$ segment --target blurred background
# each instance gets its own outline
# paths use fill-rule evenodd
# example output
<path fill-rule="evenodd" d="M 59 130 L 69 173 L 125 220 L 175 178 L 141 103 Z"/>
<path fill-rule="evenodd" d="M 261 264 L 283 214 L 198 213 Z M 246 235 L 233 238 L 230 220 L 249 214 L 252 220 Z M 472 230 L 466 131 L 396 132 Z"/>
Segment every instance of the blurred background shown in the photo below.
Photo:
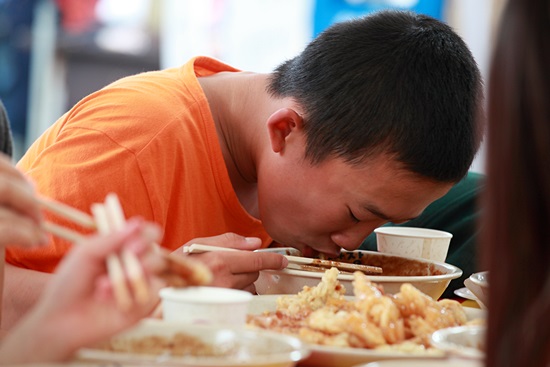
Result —
<path fill-rule="evenodd" d="M 280 63 L 296 55 L 317 34 L 332 23 L 382 9 L 395 8 L 424 13 L 445 21 L 455 29 L 469 45 L 486 79 L 495 30 L 504 0 L 0 0 L 0 97 L 7 110 L 14 139 L 14 161 L 18 160 L 33 141 L 75 103 L 88 94 L 121 77 L 145 71 L 178 66 L 197 55 L 213 56 L 240 69 L 261 72 L 269 72 Z M 473 171 L 484 172 L 483 147 L 472 167 Z"/>

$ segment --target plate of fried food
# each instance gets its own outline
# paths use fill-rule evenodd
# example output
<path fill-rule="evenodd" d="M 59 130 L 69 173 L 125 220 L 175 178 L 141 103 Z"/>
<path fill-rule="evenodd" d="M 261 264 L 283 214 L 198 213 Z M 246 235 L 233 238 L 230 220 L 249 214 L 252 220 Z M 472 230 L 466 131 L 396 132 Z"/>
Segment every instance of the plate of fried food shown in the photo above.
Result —
<path fill-rule="evenodd" d="M 448 357 L 448 353 L 444 350 L 436 348 L 431 344 L 431 334 L 437 330 L 464 325 L 484 323 L 485 314 L 482 310 L 462 307 L 458 301 L 445 299 L 437 301 L 407 283 L 402 285 L 400 291 L 394 294 L 385 294 L 383 289 L 361 272 L 354 273 L 353 288 L 353 296 L 346 295 L 346 291 L 338 281 L 338 269 L 332 268 L 325 272 L 320 283 L 314 287 L 307 286 L 297 294 L 255 296 L 251 304 L 247 321 L 248 327 L 264 329 L 298 337 L 305 342 L 311 352 L 309 357 L 300 362 L 300 366 L 311 366 L 322 367 L 335 366 L 346 367 L 374 361 L 394 359 L 419 359 L 442 360 Z"/>
<path fill-rule="evenodd" d="M 242 327 L 223 325 L 194 325 L 183 322 L 178 322 L 155 319 L 144 319 L 134 327 L 96 345 L 79 350 L 74 363 L 86 363 L 104 366 L 157 365 L 187 367 L 235 367 L 239 366 L 256 367 L 292 367 L 310 353 L 301 340 L 293 336 L 262 330 L 252 330 Z"/>

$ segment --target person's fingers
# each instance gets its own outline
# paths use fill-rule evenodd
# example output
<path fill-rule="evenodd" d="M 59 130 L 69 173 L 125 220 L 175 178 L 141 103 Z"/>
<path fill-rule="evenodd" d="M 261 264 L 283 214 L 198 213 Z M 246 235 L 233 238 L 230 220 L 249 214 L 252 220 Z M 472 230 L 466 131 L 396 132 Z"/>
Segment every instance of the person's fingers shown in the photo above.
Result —
<path fill-rule="evenodd" d="M 150 252 L 143 254 L 140 259 L 143 267 L 147 274 L 159 274 L 165 271 L 168 265 L 166 260 L 157 253 L 151 250 Z"/>
<path fill-rule="evenodd" d="M 229 274 L 225 274 L 222 276 L 214 276 L 213 281 L 210 286 L 226 288 L 241 289 L 246 289 L 252 286 L 259 276 L 259 272 L 251 272 L 249 273 Z"/>
<path fill-rule="evenodd" d="M 142 228 L 139 232 L 139 237 L 130 240 L 123 246 L 127 249 L 138 255 L 142 255 L 151 252 L 154 248 L 154 243 L 159 243 L 162 238 L 162 232 L 161 228 L 157 224 L 149 222 L 145 222 Z"/>
<path fill-rule="evenodd" d="M 250 293 L 254 294 L 258 293 L 256 291 L 255 284 L 253 283 L 249 285 L 248 286 L 243 288 L 242 290 L 246 291 Z"/>
<path fill-rule="evenodd" d="M 32 218 L 38 226 L 42 221 L 42 213 L 40 208 L 35 199 L 34 191 L 30 184 L 25 180 L 11 177 L 11 176 L 4 174 L 0 174 L 0 205 Z"/>
<path fill-rule="evenodd" d="M 94 291 L 95 295 L 94 298 L 101 302 L 105 302 L 114 298 L 113 293 L 112 285 L 111 285 L 109 277 L 105 274 L 97 277 L 95 283 Z"/>
<path fill-rule="evenodd" d="M 160 289 L 166 286 L 166 284 L 163 279 L 157 277 L 153 274 L 149 274 L 146 280 L 149 292 L 149 297 L 146 303 L 141 303 L 135 302 L 132 308 L 141 307 L 148 313 L 154 305 L 158 304 L 160 300 L 159 295 Z M 95 284 L 94 298 L 102 302 L 111 302 L 115 304 L 114 290 L 111 280 L 107 274 L 104 274 L 97 277 Z M 131 285 L 127 283 L 128 289 L 131 289 Z M 137 312 L 143 312 L 142 310 Z"/>
<path fill-rule="evenodd" d="M 254 290 L 253 283 L 259 276 L 259 271 L 266 269 L 282 269 L 288 265 L 288 260 L 283 256 L 279 254 L 266 252 L 256 252 L 250 251 L 258 248 L 261 244 L 260 238 L 247 238 L 231 233 L 226 233 L 218 236 L 203 238 L 196 238 L 187 244 L 198 243 L 223 247 L 238 248 L 245 250 L 238 252 L 228 251 L 210 252 L 199 254 L 184 255 L 191 259 L 204 263 L 212 272 L 214 276 L 213 285 L 223 287 Z M 147 256 L 143 260 L 143 264 L 151 274 L 160 273 L 166 264 L 153 256 Z"/>
<path fill-rule="evenodd" d="M 203 261 L 207 262 L 212 267 L 217 267 L 228 266 L 231 273 L 236 274 L 253 272 L 257 272 L 261 270 L 268 269 L 278 270 L 284 268 L 288 265 L 288 261 L 285 256 L 276 253 L 244 251 L 240 252 L 224 251 L 219 251 L 215 252 L 212 252 L 200 254 L 190 254 L 189 257 L 197 257 Z"/>
<path fill-rule="evenodd" d="M 151 313 L 151 314 L 147 316 L 150 318 L 154 318 L 161 319 L 163 316 L 162 305 L 160 302 Z"/>
<path fill-rule="evenodd" d="M 9 157 L 2 153 L 0 153 L 0 174 L 5 174 L 18 179 L 25 179 L 25 177 L 22 172 L 15 167 L 12 162 L 10 157 Z"/>
<path fill-rule="evenodd" d="M 107 274 L 103 274 L 98 276 L 95 283 L 95 293 L 97 298 L 102 300 L 109 299 L 114 299 L 114 292 L 113 285 L 110 278 Z M 155 277 L 151 277 L 151 278 L 147 280 L 149 290 L 150 290 L 149 294 L 153 300 L 159 300 L 158 292 L 161 288 L 166 286 L 163 280 Z M 126 279 L 127 283 L 126 286 L 131 290 L 131 285 L 129 284 L 128 279 Z"/>
<path fill-rule="evenodd" d="M 196 238 L 188 242 L 183 246 L 188 246 L 195 243 L 212 246 L 225 247 L 238 249 L 243 250 L 255 250 L 261 247 L 262 243 L 260 238 L 254 237 L 246 237 L 233 233 L 229 232 L 217 236 L 209 237 Z"/>
<path fill-rule="evenodd" d="M 278 270 L 288 267 L 288 259 L 284 256 L 280 254 L 275 253 L 263 252 L 250 252 L 251 261 L 240 267 L 246 271 L 258 271 L 268 269 Z"/>
<path fill-rule="evenodd" d="M 214 275 L 214 277 L 212 285 L 221 287 L 236 288 L 242 289 L 250 286 L 259 276 L 259 271 L 267 269 L 281 269 L 287 266 L 288 261 L 284 256 L 274 253 L 243 251 L 241 252 L 220 251 L 207 253 L 187 255 L 192 259 L 196 259 L 208 266 Z"/>
<path fill-rule="evenodd" d="M 0 247 L 7 246 L 34 247 L 47 244 L 48 240 L 47 234 L 30 218 L 26 216 L 22 216 L 10 210 L 0 206 Z"/>
<path fill-rule="evenodd" d="M 56 289 L 55 284 L 57 279 L 69 279 L 72 281 L 66 281 L 65 288 L 71 288 L 74 294 L 84 294 L 94 286 L 92 279 L 96 279 L 99 276 L 106 273 L 105 261 L 108 255 L 119 252 L 125 244 L 131 241 L 138 241 L 145 232 L 141 232 L 146 224 L 143 220 L 137 219 L 132 219 L 127 222 L 122 230 L 114 232 L 108 235 L 94 235 L 85 238 L 74 246 L 72 250 L 62 261 L 58 267 L 57 271 L 57 275 L 52 283 L 52 289 Z M 77 280 L 71 275 L 78 271 L 80 275 Z M 148 241 L 150 245 L 150 237 L 142 240 Z"/>

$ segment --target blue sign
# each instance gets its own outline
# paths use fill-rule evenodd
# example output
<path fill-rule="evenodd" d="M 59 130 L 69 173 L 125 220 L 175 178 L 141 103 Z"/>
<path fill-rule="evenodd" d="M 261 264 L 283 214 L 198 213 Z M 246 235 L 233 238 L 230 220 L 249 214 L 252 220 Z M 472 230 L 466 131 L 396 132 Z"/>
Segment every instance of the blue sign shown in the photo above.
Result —
<path fill-rule="evenodd" d="M 428 15 L 443 21 L 444 0 L 315 0 L 314 11 L 314 36 L 315 36 L 333 23 L 359 17 L 372 12 L 387 9 L 409 10 L 414 12 Z"/>

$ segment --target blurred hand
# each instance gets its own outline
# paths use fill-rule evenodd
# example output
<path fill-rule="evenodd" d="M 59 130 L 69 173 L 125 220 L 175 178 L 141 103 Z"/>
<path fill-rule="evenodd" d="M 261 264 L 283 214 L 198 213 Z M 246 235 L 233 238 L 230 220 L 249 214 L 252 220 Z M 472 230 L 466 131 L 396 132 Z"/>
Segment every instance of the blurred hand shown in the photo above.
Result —
<path fill-rule="evenodd" d="M 182 256 L 189 256 L 197 260 L 202 262 L 209 267 L 215 277 L 212 286 L 241 289 L 255 293 L 255 288 L 253 283 L 258 279 L 260 270 L 269 269 L 274 269 L 276 270 L 284 268 L 288 265 L 288 260 L 283 256 L 279 254 L 263 252 L 252 252 L 261 247 L 261 242 L 260 238 L 245 237 L 232 233 L 227 233 L 212 237 L 197 238 L 186 243 L 183 247 L 196 243 L 214 246 L 232 248 L 242 250 L 241 252 L 223 251 L 184 255 L 183 248 L 179 248 L 176 253 Z"/>
<path fill-rule="evenodd" d="M 57 361 L 69 358 L 78 348 L 96 343 L 134 324 L 153 310 L 158 301 L 158 291 L 165 285 L 164 281 L 155 275 L 158 267 L 154 271 L 142 260 L 151 255 L 152 242 L 160 240 L 160 229 L 156 226 L 139 219 L 130 219 L 123 230 L 104 236 L 93 236 L 75 245 L 73 249 L 61 262 L 54 277 L 37 305 L 0 346 L 0 361 L 5 363 Z M 111 254 L 120 252 L 123 248 L 135 253 L 142 263 L 144 272 L 148 280 L 150 299 L 146 304 L 135 303 L 130 310 L 121 310 L 117 305 L 113 294 L 113 290 L 105 265 L 107 257 Z"/>
<path fill-rule="evenodd" d="M 10 245 L 14 245 L 28 247 L 32 247 L 46 244 L 48 241 L 48 235 L 41 229 L 42 225 L 42 214 L 40 209 L 34 198 L 35 194 L 33 186 L 31 184 L 18 169 L 13 166 L 9 158 L 0 153 L 0 234 L 0 248 Z"/>

